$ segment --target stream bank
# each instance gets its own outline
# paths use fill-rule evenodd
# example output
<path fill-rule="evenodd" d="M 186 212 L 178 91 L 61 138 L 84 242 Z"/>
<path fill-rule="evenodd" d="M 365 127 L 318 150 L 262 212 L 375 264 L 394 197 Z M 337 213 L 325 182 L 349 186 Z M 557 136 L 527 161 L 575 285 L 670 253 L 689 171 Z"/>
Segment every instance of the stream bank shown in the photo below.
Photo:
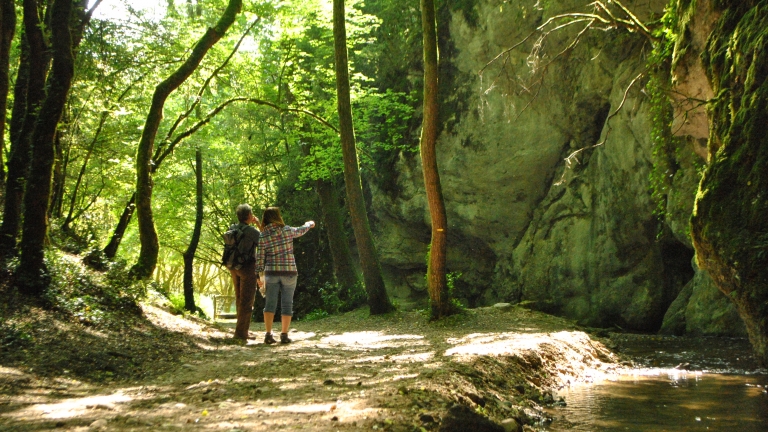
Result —
<path fill-rule="evenodd" d="M 96 352 L 114 338 L 130 344 L 119 331 L 91 328 L 85 334 L 103 338 L 102 342 L 83 344 L 71 339 L 67 344 L 92 354 L 79 358 L 80 370 L 35 366 L 32 358 L 10 361 L 4 355 L 0 375 L 0 429 L 22 431 L 53 429 L 77 431 L 96 430 L 218 429 L 225 430 L 379 430 L 399 431 L 462 430 L 471 423 L 473 430 L 540 430 L 547 416 L 541 407 L 558 404 L 550 391 L 569 383 L 591 381 L 620 368 L 618 360 L 603 344 L 579 330 L 569 321 L 509 305 L 471 310 L 432 324 L 421 311 L 397 312 L 383 316 L 369 316 L 365 309 L 320 320 L 294 323 L 291 345 L 265 346 L 257 323 L 252 324 L 254 338 L 245 346 L 231 344 L 229 322 L 211 326 L 204 321 L 185 319 L 153 306 L 143 306 L 146 331 L 164 331 L 176 344 L 166 346 L 176 357 L 164 357 L 162 343 L 143 350 L 109 350 L 129 357 L 116 357 L 138 369 L 129 376 L 116 371 L 109 375 L 87 374 L 83 358 L 97 358 Z M 142 354 L 156 358 L 142 364 Z"/>

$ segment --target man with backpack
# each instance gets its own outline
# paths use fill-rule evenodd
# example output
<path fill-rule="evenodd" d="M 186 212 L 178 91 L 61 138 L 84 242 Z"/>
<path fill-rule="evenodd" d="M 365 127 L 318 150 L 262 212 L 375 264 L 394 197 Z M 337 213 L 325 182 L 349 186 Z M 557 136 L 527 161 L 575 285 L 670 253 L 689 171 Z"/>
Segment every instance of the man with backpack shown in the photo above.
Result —
<path fill-rule="evenodd" d="M 222 262 L 230 271 L 234 285 L 237 321 L 234 335 L 235 339 L 243 343 L 247 342 L 257 283 L 257 275 L 255 271 L 255 261 L 260 233 L 258 229 L 260 225 L 259 219 L 255 217 L 250 206 L 246 204 L 241 204 L 235 209 L 239 224 L 233 224 L 227 232 L 223 235 L 225 244 Z"/>

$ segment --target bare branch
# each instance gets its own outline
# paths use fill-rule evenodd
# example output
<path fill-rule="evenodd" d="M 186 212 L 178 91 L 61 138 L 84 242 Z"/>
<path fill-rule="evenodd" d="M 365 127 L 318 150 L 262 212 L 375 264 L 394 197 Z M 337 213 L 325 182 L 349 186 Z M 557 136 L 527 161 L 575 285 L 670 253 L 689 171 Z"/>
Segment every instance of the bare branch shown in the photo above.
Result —
<path fill-rule="evenodd" d="M 640 73 L 633 79 L 625 90 L 622 100 L 619 106 L 607 117 L 605 122 L 607 129 L 604 139 L 600 142 L 594 145 L 593 148 L 604 144 L 607 140 L 609 134 L 611 130 L 610 124 L 610 120 L 617 115 L 624 105 L 627 99 L 629 91 L 637 81 L 644 77 L 645 73 Z"/>
<path fill-rule="evenodd" d="M 644 77 L 645 73 L 640 73 L 632 80 L 625 90 L 621 101 L 618 107 L 606 118 L 605 123 L 607 129 L 604 136 L 603 140 L 595 144 L 581 148 L 571 153 L 564 159 L 566 164 L 564 171 L 559 181 L 555 183 L 556 187 L 562 185 L 565 181 L 565 176 L 567 171 L 572 168 L 575 164 L 580 163 L 578 159 L 579 154 L 587 150 L 596 148 L 605 144 L 611 131 L 610 120 L 620 112 L 625 104 L 628 96 L 629 91 L 637 81 Z"/>
<path fill-rule="evenodd" d="M 633 22 L 639 27 L 644 35 L 652 40 L 657 41 L 658 39 L 652 35 L 651 31 L 647 27 L 627 8 L 618 0 L 611 0 L 620 7 L 631 20 Z"/>
<path fill-rule="evenodd" d="M 617 6 L 629 19 L 625 19 L 618 16 L 604 3 L 598 0 L 586 5 L 595 11 L 591 13 L 581 12 L 575 12 L 555 15 L 549 18 L 524 38 L 509 48 L 505 49 L 484 65 L 478 73 L 480 75 L 492 64 L 526 42 L 537 33 L 541 33 L 540 41 L 547 37 L 551 33 L 562 29 L 576 23 L 590 21 L 589 29 L 602 30 L 609 30 L 617 28 L 623 28 L 631 32 L 638 32 L 654 43 L 659 42 L 658 38 L 653 35 L 651 30 L 644 24 L 627 8 L 620 2 L 616 0 L 611 0 L 608 4 Z M 565 21 L 565 23 L 558 24 L 553 28 L 546 30 L 549 26 L 560 21 Z M 506 57 L 502 68 L 506 66 L 509 57 Z M 583 32 L 574 38 L 579 40 Z M 606 27 L 595 26 L 598 22 Z M 540 47 L 536 46 L 532 50 L 535 51 Z M 576 45 L 572 41 L 571 48 Z M 495 78 L 492 85 L 496 82 Z"/>

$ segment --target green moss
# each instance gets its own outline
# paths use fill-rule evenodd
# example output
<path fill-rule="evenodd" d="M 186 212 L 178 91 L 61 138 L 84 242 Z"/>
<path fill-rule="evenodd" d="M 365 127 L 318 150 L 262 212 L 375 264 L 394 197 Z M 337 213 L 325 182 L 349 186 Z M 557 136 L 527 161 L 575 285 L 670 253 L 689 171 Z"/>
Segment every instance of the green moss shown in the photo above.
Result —
<path fill-rule="evenodd" d="M 757 2 L 734 3 L 724 10 L 711 35 L 703 60 L 717 98 L 711 103 L 710 162 L 701 183 L 692 220 L 692 234 L 699 258 L 699 264 L 709 272 L 721 290 L 732 298 L 744 320 L 759 360 L 768 364 L 768 274 L 764 271 L 768 252 L 768 193 L 768 135 L 764 132 L 768 120 L 768 57 L 764 54 L 768 48 L 768 0 Z"/>
<path fill-rule="evenodd" d="M 665 38 L 664 42 L 667 46 L 663 49 L 672 51 L 672 70 L 674 70 L 677 63 L 686 53 L 690 45 L 691 37 L 691 33 L 689 28 L 695 12 L 697 4 L 697 0 L 672 0 L 665 10 L 665 14 L 662 20 L 662 26 Z"/>

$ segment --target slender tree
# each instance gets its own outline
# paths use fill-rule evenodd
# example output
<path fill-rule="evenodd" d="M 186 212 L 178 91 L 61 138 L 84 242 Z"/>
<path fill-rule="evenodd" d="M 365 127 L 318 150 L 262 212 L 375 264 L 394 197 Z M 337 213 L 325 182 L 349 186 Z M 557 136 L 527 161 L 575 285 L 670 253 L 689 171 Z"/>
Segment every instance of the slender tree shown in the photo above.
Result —
<path fill-rule="evenodd" d="M 347 54 L 344 0 L 333 0 L 333 23 L 337 101 L 337 106 L 339 117 L 341 143 L 344 163 L 344 176 L 348 203 L 352 225 L 357 243 L 371 314 L 381 314 L 391 311 L 393 307 L 387 295 L 382 275 L 378 254 L 374 244 L 365 205 L 357 155 L 351 108 L 348 63 Z"/>
<path fill-rule="evenodd" d="M 183 255 L 184 264 L 183 287 L 185 302 L 185 309 L 193 313 L 198 310 L 194 300 L 193 266 L 195 254 L 200 240 L 203 220 L 203 185 L 202 154 L 201 149 L 198 147 L 195 154 L 196 160 L 195 166 L 196 184 L 196 214 L 194 227 L 191 239 L 188 247 Z"/>
<path fill-rule="evenodd" d="M 27 183 L 24 195 L 24 204 L 25 214 L 22 233 L 21 260 L 17 275 L 21 291 L 31 295 L 39 295 L 45 287 L 44 247 L 48 229 L 48 208 L 51 192 L 51 181 L 54 158 L 54 138 L 69 92 L 74 71 L 74 60 L 72 38 L 69 25 L 73 4 L 73 0 L 55 0 L 51 7 L 51 33 L 53 64 L 51 73 L 47 83 L 47 95 L 36 120 L 32 140 L 32 162 L 30 170 L 30 179 Z"/>
<path fill-rule="evenodd" d="M 153 273 L 156 266 L 159 249 L 159 243 L 151 206 L 153 182 L 152 178 L 153 164 L 153 153 L 156 136 L 163 116 L 163 108 L 167 99 L 197 68 L 211 47 L 221 39 L 232 24 L 242 8 L 242 0 L 230 0 L 226 9 L 215 26 L 207 30 L 193 48 L 189 56 L 181 66 L 155 88 L 150 108 L 146 119 L 137 151 L 136 162 L 137 179 L 136 184 L 136 207 L 141 247 L 139 257 L 136 264 L 131 269 L 133 276 L 138 279 L 143 279 L 148 277 Z"/>
<path fill-rule="evenodd" d="M 16 19 L 15 9 L 13 0 L 0 0 L 0 131 L 4 131 L 6 122 L 7 97 L 9 89 L 10 47 L 15 33 Z M 5 171 L 4 164 L 5 142 L 5 134 L 0 132 L 0 188 L 4 193 L 5 185 Z"/>
<path fill-rule="evenodd" d="M 432 225 L 430 250 L 427 273 L 427 285 L 431 303 L 431 318 L 436 319 L 452 314 L 453 309 L 447 286 L 446 273 L 447 219 L 437 162 L 436 147 L 438 128 L 438 54 L 434 0 L 421 0 L 422 25 L 423 29 L 424 87 L 423 118 L 420 147 L 425 187 Z"/>

